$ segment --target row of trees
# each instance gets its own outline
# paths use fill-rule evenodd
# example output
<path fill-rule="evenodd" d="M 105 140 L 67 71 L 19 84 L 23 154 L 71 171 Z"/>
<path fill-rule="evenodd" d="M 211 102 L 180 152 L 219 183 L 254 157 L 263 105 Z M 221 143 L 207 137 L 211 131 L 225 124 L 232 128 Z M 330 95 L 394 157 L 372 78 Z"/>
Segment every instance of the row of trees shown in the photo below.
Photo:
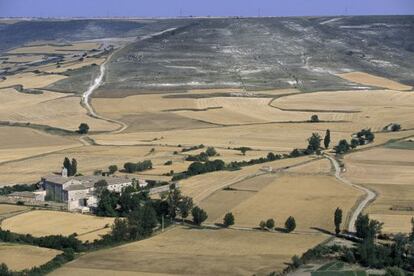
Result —
<path fill-rule="evenodd" d="M 288 233 L 289 233 L 295 230 L 296 228 L 296 222 L 294 218 L 295 217 L 289 216 L 285 222 L 284 225 L 284 231 Z M 276 229 L 275 226 L 275 220 L 272 218 L 269 219 L 265 221 L 261 221 L 259 224 L 260 229 L 265 230 L 265 229 L 270 230 Z"/>
<path fill-rule="evenodd" d="M 14 192 L 29 191 L 34 191 L 38 189 L 38 185 L 36 184 L 15 184 L 17 185 L 0 187 L 0 195 L 6 195 L 10 194 Z"/>
<path fill-rule="evenodd" d="M 354 149 L 359 146 L 362 145 L 373 142 L 375 138 L 375 136 L 371 131 L 370 129 L 364 129 L 362 130 L 356 134 L 354 136 L 349 142 L 345 139 L 340 140 L 337 146 L 334 147 L 334 151 L 338 154 L 343 154 L 349 151 L 349 150 Z"/>
<path fill-rule="evenodd" d="M 321 137 L 318 133 L 312 133 L 312 135 L 307 139 L 308 145 L 306 149 L 295 149 L 290 153 L 290 157 L 297 157 L 306 155 L 310 155 L 315 153 L 319 154 L 321 149 L 321 142 L 324 140 L 324 144 L 325 148 L 328 148 L 330 143 L 330 131 L 329 128 L 326 132 L 324 139 L 323 139 Z"/>
<path fill-rule="evenodd" d="M 201 152 L 200 154 L 194 155 L 189 155 L 186 159 L 186 161 L 192 161 L 205 162 L 209 160 L 209 157 L 217 156 L 218 154 L 214 147 L 208 147 L 205 152 Z"/>
<path fill-rule="evenodd" d="M 12 272 L 4 265 L 0 265 L 0 275 L 43 275 L 58 267 L 74 258 L 74 252 L 82 252 L 90 250 L 95 250 L 110 245 L 118 244 L 125 241 L 138 240 L 150 236 L 159 224 L 160 220 L 165 217 L 173 220 L 178 214 L 184 219 L 191 214 L 195 224 L 199 225 L 207 219 L 207 213 L 202 209 L 194 205 L 192 199 L 188 197 L 182 196 L 180 190 L 171 185 L 168 195 L 160 199 L 150 199 L 146 191 L 140 191 L 133 187 L 126 187 L 122 193 L 111 192 L 107 188 L 107 184 L 105 180 L 95 183 L 96 192 L 99 199 L 97 211 L 98 215 L 105 216 L 117 216 L 109 234 L 103 236 L 101 240 L 96 240 L 92 243 L 87 242 L 83 243 L 77 239 L 75 234 L 66 237 L 59 235 L 47 236 L 38 238 L 30 235 L 13 233 L 9 231 L 0 230 L 0 241 L 3 242 L 26 244 L 60 250 L 64 252 L 46 264 L 29 270 L 17 273 Z"/>
<path fill-rule="evenodd" d="M 174 174 L 172 180 L 177 181 L 192 176 L 220 170 L 237 170 L 242 167 L 247 166 L 269 162 L 285 158 L 297 157 L 320 152 L 322 139 L 318 133 L 313 133 L 309 139 L 307 148 L 303 150 L 299 149 L 295 149 L 288 155 L 281 155 L 270 152 L 267 156 L 247 161 L 235 161 L 225 164 L 224 161 L 218 159 L 210 162 L 207 157 L 217 154 L 214 148 L 208 148 L 207 151 L 195 156 L 189 156 L 186 160 L 198 160 L 190 165 L 187 170 L 184 172 Z M 325 148 L 328 148 L 330 143 L 330 130 L 328 129 L 325 135 L 324 142 Z M 239 148 L 243 154 L 250 148 L 244 147 Z"/>
<path fill-rule="evenodd" d="M 68 157 L 65 157 L 63 162 L 63 166 L 67 171 L 67 175 L 70 176 L 75 176 L 77 173 L 77 161 L 74 157 L 71 162 Z"/>
<path fill-rule="evenodd" d="M 303 254 L 301 258 L 295 255 L 292 259 L 292 265 L 283 272 L 289 272 L 292 268 L 296 268 L 305 263 L 326 258 L 336 258 L 351 264 L 358 263 L 362 266 L 379 269 L 385 269 L 385 275 L 410 275 L 405 271 L 414 271 L 414 219 L 412 219 L 412 229 L 410 235 L 397 234 L 391 238 L 381 234 L 381 229 L 383 224 L 376 220 L 370 219 L 368 215 L 360 215 L 356 222 L 356 235 L 358 238 L 356 247 L 341 246 L 335 244 L 331 246 L 321 245 L 309 250 Z M 342 221 L 342 209 L 336 208 L 334 218 L 336 232 L 340 233 L 340 225 Z M 376 241 L 380 238 L 387 238 L 388 241 L 380 243 Z"/>
<path fill-rule="evenodd" d="M 128 162 L 124 164 L 124 168 L 125 172 L 130 173 L 139 172 L 147 170 L 152 169 L 153 165 L 151 160 L 146 160 L 144 161 L 135 163 L 129 162 Z"/>

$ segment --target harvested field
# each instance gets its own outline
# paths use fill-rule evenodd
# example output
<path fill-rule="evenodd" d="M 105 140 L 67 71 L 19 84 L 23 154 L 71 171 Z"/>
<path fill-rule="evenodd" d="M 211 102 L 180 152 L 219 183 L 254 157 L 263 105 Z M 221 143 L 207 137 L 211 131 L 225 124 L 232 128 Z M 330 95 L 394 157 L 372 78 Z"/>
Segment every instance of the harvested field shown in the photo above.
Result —
<path fill-rule="evenodd" d="M 135 96 L 117 99 L 110 99 L 94 98 L 93 103 L 98 113 L 112 118 L 121 120 L 129 124 L 126 119 L 133 116 L 138 120 L 142 122 L 150 115 L 155 119 L 160 118 L 157 125 L 163 124 L 168 127 L 168 122 L 163 122 L 162 115 L 164 111 L 165 116 L 180 116 L 176 118 L 188 118 L 200 124 L 198 127 L 203 127 L 203 122 L 226 125 L 271 122 L 304 121 L 308 120 L 312 114 L 308 112 L 286 112 L 275 109 L 268 106 L 272 98 L 257 98 L 252 96 L 256 94 L 260 95 L 266 92 L 257 92 L 251 92 L 251 98 L 232 96 L 235 92 L 228 94 L 222 93 L 228 97 L 219 96 L 206 98 L 173 98 L 172 95 L 166 96 L 162 94 L 154 94 Z M 322 114 L 321 119 L 326 120 L 330 120 L 334 114 Z M 274 92 L 275 98 L 280 93 L 290 93 L 283 90 L 276 92 L 274 91 L 267 92 L 270 96 Z M 206 95 L 206 91 L 195 93 L 194 95 Z M 174 95 L 184 97 L 186 93 Z"/>
<path fill-rule="evenodd" d="M 120 120 L 131 126 L 127 131 L 156 130 L 165 130 L 180 127 L 183 129 L 209 127 L 208 123 L 215 124 L 234 124 L 277 121 L 285 121 L 306 120 L 311 116 L 308 114 L 295 114 L 288 112 L 282 112 L 268 107 L 267 103 L 272 99 L 268 98 L 247 98 L 236 96 L 245 94 L 251 97 L 256 97 L 264 94 L 274 96 L 296 93 L 298 92 L 294 90 L 277 90 L 246 92 L 235 89 L 211 89 L 207 90 L 195 90 L 185 93 L 168 95 L 164 94 L 147 94 L 130 96 L 122 98 L 93 98 L 93 104 L 98 113 L 110 118 Z M 186 95 L 197 95 L 202 98 L 189 97 L 185 98 Z M 139 124 L 134 124 L 133 120 L 139 121 Z M 215 95 L 210 97 L 211 92 Z M 179 121 L 183 124 L 178 125 Z M 244 112 L 249 109 L 248 113 Z M 99 91 L 97 93 L 99 97 Z"/>
<path fill-rule="evenodd" d="M 50 275 L 70 275 L 75 272 L 85 276 L 88 272 L 113 274 L 128 275 L 146 273 L 150 275 L 156 274 L 181 275 L 185 274 L 192 275 L 266 275 L 271 272 L 282 270 L 293 255 L 299 255 L 308 249 L 328 238 L 322 234 L 306 235 L 288 234 L 226 230 L 200 230 L 177 227 L 149 239 L 110 249 L 102 250 L 85 255 L 55 271 Z M 252 240 L 256 242 L 252 247 Z"/>
<path fill-rule="evenodd" d="M 229 190 L 222 189 L 218 190 L 200 202 L 200 207 L 207 211 L 208 217 L 207 222 L 212 223 L 221 223 L 225 213 L 229 212 L 241 203 L 254 196 L 258 192 L 269 184 L 274 180 L 274 176 L 269 174 L 265 174 L 242 181 L 230 186 Z"/>
<path fill-rule="evenodd" d="M 354 182 L 368 184 L 400 184 L 413 185 L 414 173 L 414 156 L 410 150 L 379 148 L 377 148 L 367 151 L 357 152 L 346 156 L 345 160 L 347 171 L 344 175 Z"/>
<path fill-rule="evenodd" d="M 24 234 L 30 234 L 37 237 L 52 235 L 62 235 L 66 236 L 74 233 L 78 233 L 78 238 L 83 241 L 87 240 L 92 241 L 100 238 L 100 234 L 108 233 L 114 220 L 113 218 L 105 218 L 79 214 L 54 211 L 31 211 L 4 220 L 1 224 L 2 229 L 9 230 L 13 232 Z M 106 231 L 103 231 L 104 227 Z"/>
<path fill-rule="evenodd" d="M 5 204 L 0 204 L 0 221 L 4 219 L 5 218 L 10 217 L 25 211 L 29 209 L 28 208 L 24 206 L 13 205 Z"/>
<path fill-rule="evenodd" d="M 123 133 L 115 135 L 94 135 L 93 138 L 100 144 L 112 144 L 125 145 L 146 144 L 150 143 L 154 144 L 184 145 L 182 146 L 203 144 L 220 148 L 234 148 L 244 146 L 263 150 L 281 152 L 289 152 L 294 148 L 301 148 L 307 145 L 306 139 L 310 137 L 313 132 L 319 132 L 322 136 L 328 127 L 331 129 L 332 143 L 336 143 L 341 139 L 349 139 L 351 132 L 334 132 L 335 124 L 315 124 L 305 123 L 303 124 L 263 124 L 227 127 L 213 127 L 201 129 L 183 130 L 159 131 L 147 132 Z"/>
<path fill-rule="evenodd" d="M 375 148 L 366 151 L 358 152 L 345 156 L 346 171 L 345 176 L 355 183 L 361 184 L 368 187 L 376 192 L 378 196 L 376 200 L 364 211 L 374 218 L 384 222 L 384 232 L 408 232 L 411 218 L 414 216 L 414 187 L 413 183 L 414 175 L 414 157 L 409 149 L 379 148 Z"/>
<path fill-rule="evenodd" d="M 253 196 L 236 206 L 232 211 L 236 218 L 236 225 L 251 227 L 257 227 L 260 220 L 265 220 L 269 218 L 274 218 L 276 222 L 277 227 L 282 227 L 287 217 L 291 216 L 295 217 L 298 230 L 308 230 L 313 227 L 321 228 L 331 231 L 334 229 L 332 215 L 337 207 L 341 207 L 346 215 L 362 193 L 339 182 L 334 177 L 328 176 L 314 176 L 308 175 L 302 176 L 298 176 L 286 174 L 281 176 L 275 175 L 273 181 Z"/>
<path fill-rule="evenodd" d="M 214 192 L 223 188 L 242 181 L 246 179 L 258 175 L 265 173 L 259 169 L 266 167 L 271 167 L 274 169 L 282 168 L 310 160 L 309 157 L 302 157 L 300 158 L 296 158 L 280 160 L 251 166 L 245 167 L 237 171 L 221 171 L 195 176 L 180 182 L 182 192 L 186 195 L 192 197 L 195 203 L 197 203 L 205 199 Z"/>
<path fill-rule="evenodd" d="M 352 72 L 348 73 L 338 74 L 336 75 L 338 76 L 349 81 L 366 85 L 377 87 L 381 87 L 390 89 L 395 90 L 400 90 L 402 91 L 407 90 L 411 90 L 412 88 L 411 86 L 405 85 L 395 81 L 381 77 L 362 72 Z"/>
<path fill-rule="evenodd" d="M 57 255 L 61 253 L 61 251 L 51 249 L 32 246 L 26 245 L 21 245 L 4 243 L 0 243 L 0 263 L 5 263 L 9 269 L 13 270 L 18 271 L 31 268 L 46 263 L 52 259 Z"/>
<path fill-rule="evenodd" d="M 408 234 L 411 232 L 412 228 L 411 220 L 414 216 L 409 214 L 401 215 L 379 214 L 371 214 L 369 218 L 374 219 L 384 223 L 382 230 L 383 233 L 403 233 Z"/>
<path fill-rule="evenodd" d="M 404 92 L 388 90 L 362 90 L 358 91 L 341 91 L 307 93 L 280 98 L 272 102 L 272 106 L 280 108 L 284 110 L 315 110 L 315 114 L 325 114 L 320 111 L 327 112 L 338 111 L 332 119 L 349 121 L 352 123 L 344 124 L 337 124 L 333 129 L 337 131 L 344 131 L 349 130 L 354 131 L 369 127 L 376 131 L 381 131 L 383 127 L 390 123 L 397 122 L 401 124 L 404 128 L 414 128 L 414 123 L 410 119 L 414 114 L 414 94 Z"/>
<path fill-rule="evenodd" d="M 127 115 L 123 116 L 117 120 L 127 123 L 128 127 L 125 132 L 155 131 L 168 130 L 177 130 L 192 129 L 213 127 L 214 125 L 194 119 L 189 118 L 182 116 L 178 114 L 170 113 L 143 113 L 139 114 L 135 114 Z"/>
<path fill-rule="evenodd" d="M 83 122 L 89 125 L 91 131 L 115 130 L 119 127 L 117 124 L 111 123 L 101 120 L 91 118 L 81 106 L 79 97 L 68 96 L 67 94 L 48 92 L 41 94 L 33 94 L 21 93 L 11 89 L 0 89 L 0 121 L 22 122 L 25 123 L 27 122 L 72 130 L 77 130 L 80 123 Z"/>
<path fill-rule="evenodd" d="M 331 172 L 331 164 L 329 160 L 325 158 L 322 159 L 317 161 L 316 161 L 297 167 L 292 168 L 287 170 L 289 172 L 293 172 L 303 174 L 327 174 Z"/>
<path fill-rule="evenodd" d="M 12 127 L 0 126 L 0 163 L 2 162 L 26 158 L 35 155 L 48 153 L 53 151 L 62 150 L 68 148 L 80 146 L 80 144 L 75 138 L 65 137 L 47 134 L 33 129 L 20 127 Z"/>
<path fill-rule="evenodd" d="M 306 121 L 311 117 L 312 113 L 306 112 L 295 112 L 283 111 L 273 108 L 268 105 L 272 99 L 266 98 L 251 98 L 231 97 L 221 98 L 215 98 L 201 99 L 197 100 L 197 105 L 199 109 L 205 109 L 209 107 L 220 107 L 222 108 L 209 109 L 205 111 L 176 111 L 175 113 L 194 119 L 210 122 L 216 124 L 226 125 L 260 123 L 261 122 L 279 122 Z M 329 120 L 333 117 L 328 114 L 322 114 L 320 120 Z"/>

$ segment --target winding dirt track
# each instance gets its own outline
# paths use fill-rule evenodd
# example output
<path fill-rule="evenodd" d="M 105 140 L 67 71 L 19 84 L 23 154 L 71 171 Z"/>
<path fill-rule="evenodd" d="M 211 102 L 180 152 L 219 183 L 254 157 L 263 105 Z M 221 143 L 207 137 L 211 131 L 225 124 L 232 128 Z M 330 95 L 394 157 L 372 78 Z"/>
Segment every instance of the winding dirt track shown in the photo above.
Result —
<path fill-rule="evenodd" d="M 358 217 L 362 212 L 365 207 L 372 201 L 375 200 L 376 196 L 377 196 L 375 192 L 369 189 L 355 184 L 346 179 L 341 176 L 341 169 L 339 164 L 337 160 L 334 158 L 328 155 L 323 155 L 327 158 L 328 158 L 335 169 L 335 177 L 340 181 L 345 184 L 364 192 L 366 196 L 365 197 L 358 205 L 353 211 L 353 212 L 350 216 L 350 217 L 347 228 L 349 232 L 356 232 L 355 225 L 355 223 Z"/>
<path fill-rule="evenodd" d="M 123 122 L 98 115 L 93 108 L 90 103 L 90 98 L 94 91 L 100 87 L 103 82 L 106 70 L 106 66 L 115 52 L 108 56 L 105 62 L 100 65 L 100 72 L 98 76 L 94 80 L 90 87 L 82 95 L 81 104 L 87 111 L 89 116 L 94 118 L 103 120 L 117 124 L 121 127 L 109 133 L 115 134 L 113 133 L 119 133 L 125 130 L 128 126 Z M 176 28 L 170 28 L 165 30 L 142 37 L 137 41 L 141 41 L 156 37 L 168 32 L 176 30 Z M 81 142 L 85 145 L 85 140 L 81 138 Z M 121 48 L 116 51 L 122 50 Z"/>

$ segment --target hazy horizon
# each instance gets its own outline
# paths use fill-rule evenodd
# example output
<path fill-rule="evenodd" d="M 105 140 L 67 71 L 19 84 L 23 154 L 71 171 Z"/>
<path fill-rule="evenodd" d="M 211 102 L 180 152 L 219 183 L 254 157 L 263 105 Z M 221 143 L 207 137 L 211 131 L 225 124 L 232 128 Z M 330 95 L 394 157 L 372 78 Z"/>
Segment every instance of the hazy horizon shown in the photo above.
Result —
<path fill-rule="evenodd" d="M 363 1 L 351 0 L 341 1 L 319 0 L 302 0 L 278 1 L 272 0 L 244 1 L 230 0 L 226 1 L 212 0 L 205 2 L 186 0 L 166 0 L 142 1 L 124 0 L 121 5 L 119 1 L 107 0 L 92 0 L 86 1 L 78 0 L 66 1 L 44 0 L 0 0 L 0 17 L 107 17 L 173 17 L 188 16 L 203 17 L 210 16 L 214 17 L 237 16 L 249 17 L 256 16 L 274 17 L 287 16 L 329 16 L 374 15 L 414 15 L 414 0 L 369 0 Z"/>

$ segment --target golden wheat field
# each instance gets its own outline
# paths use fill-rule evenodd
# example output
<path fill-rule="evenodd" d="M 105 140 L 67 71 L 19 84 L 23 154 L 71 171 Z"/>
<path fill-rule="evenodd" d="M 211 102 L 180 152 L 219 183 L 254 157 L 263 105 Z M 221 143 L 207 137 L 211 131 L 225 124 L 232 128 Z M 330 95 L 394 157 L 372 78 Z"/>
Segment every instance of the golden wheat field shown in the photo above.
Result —
<path fill-rule="evenodd" d="M 271 272 L 282 270 L 293 254 L 300 254 L 308 249 L 324 240 L 328 237 L 321 234 L 290 234 L 229 230 L 205 230 L 189 229 L 182 227 L 177 227 L 149 239 L 91 253 L 79 258 L 52 273 L 51 275 L 69 275 L 74 272 L 84 275 L 91 272 L 96 273 L 118 274 L 122 275 L 148 273 L 148 275 L 158 274 L 179 275 L 266 275 Z M 250 243 L 255 240 L 255 247 Z"/>
<path fill-rule="evenodd" d="M 6 243 L 0 243 L 0 263 L 5 263 L 9 269 L 18 271 L 31 268 L 46 263 L 52 259 L 57 255 L 61 253 L 61 251 L 51 249 L 32 246 L 26 245 L 10 244 Z"/>
<path fill-rule="evenodd" d="M 92 241 L 100 238 L 100 235 L 108 233 L 114 220 L 113 218 L 105 218 L 87 215 L 55 211 L 46 211 L 36 210 L 34 211 L 28 212 L 3 220 L 1 224 L 2 229 L 23 234 L 30 234 L 37 237 L 52 235 L 62 235 L 67 236 L 75 233 L 78 235 L 77 238 L 83 241 Z"/>

